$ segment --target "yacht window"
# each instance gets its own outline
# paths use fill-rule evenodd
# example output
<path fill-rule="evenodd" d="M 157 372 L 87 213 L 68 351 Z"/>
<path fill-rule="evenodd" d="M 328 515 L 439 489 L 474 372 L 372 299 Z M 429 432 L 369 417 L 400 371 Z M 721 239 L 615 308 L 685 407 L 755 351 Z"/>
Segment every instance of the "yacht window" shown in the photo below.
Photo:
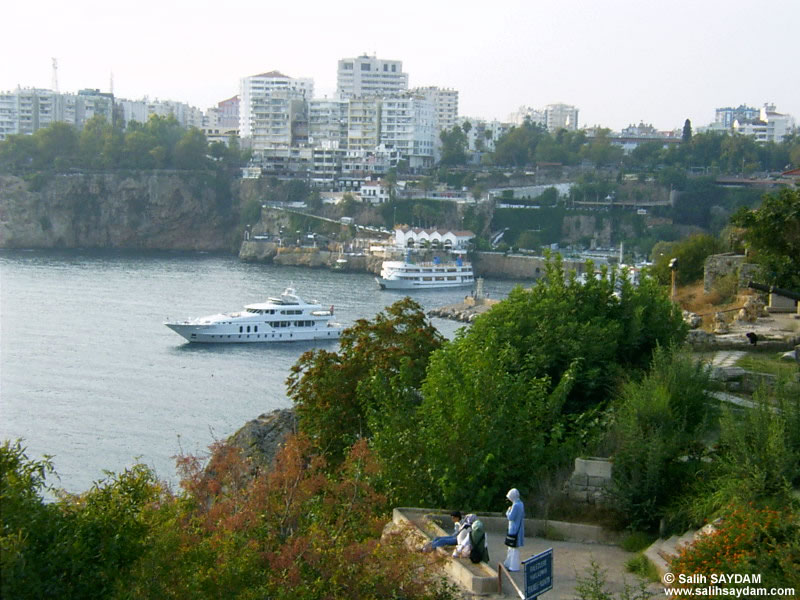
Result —
<path fill-rule="evenodd" d="M 254 327 L 254 332 L 258 332 L 258 327 L 256 324 Z"/>
<path fill-rule="evenodd" d="M 242 333 L 243 331 L 243 326 L 240 326 L 239 328 L 239 332 Z"/>
<path fill-rule="evenodd" d="M 248 334 L 249 332 L 250 334 L 250 329 L 251 329 L 249 325 L 248 325 L 246 329 Z"/>

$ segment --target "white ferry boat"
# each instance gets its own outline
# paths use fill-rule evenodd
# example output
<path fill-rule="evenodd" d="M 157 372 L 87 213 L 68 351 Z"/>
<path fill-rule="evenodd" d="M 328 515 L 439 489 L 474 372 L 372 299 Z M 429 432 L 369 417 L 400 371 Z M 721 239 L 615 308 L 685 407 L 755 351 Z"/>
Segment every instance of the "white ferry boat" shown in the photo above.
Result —
<path fill-rule="evenodd" d="M 182 321 L 168 322 L 164 324 L 190 342 L 211 343 L 282 342 L 338 339 L 343 328 L 340 324 L 333 322 L 334 308 L 324 309 L 320 304 L 309 304 L 298 297 L 294 288 L 288 287 L 278 298 L 270 297 L 267 302 L 247 305 L 243 311 L 224 314 L 218 314 Z"/>
<path fill-rule="evenodd" d="M 465 287 L 474 285 L 475 281 L 473 269 L 471 263 L 463 261 L 460 257 L 451 263 L 443 263 L 437 259 L 432 262 L 413 263 L 407 258 L 403 261 L 383 261 L 380 276 L 375 280 L 382 289 L 425 289 L 434 288 Z"/>

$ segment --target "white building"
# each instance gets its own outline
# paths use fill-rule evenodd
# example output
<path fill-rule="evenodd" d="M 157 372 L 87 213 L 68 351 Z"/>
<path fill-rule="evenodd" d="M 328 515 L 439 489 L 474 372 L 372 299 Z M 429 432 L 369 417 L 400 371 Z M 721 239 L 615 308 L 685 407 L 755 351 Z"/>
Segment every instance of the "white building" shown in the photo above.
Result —
<path fill-rule="evenodd" d="M 511 122 L 501 122 L 496 120 L 488 121 L 480 118 L 468 117 L 460 117 L 457 123 L 466 133 L 468 143 L 468 147 L 471 152 L 487 152 L 494 151 L 495 147 L 497 141 L 514 126 Z M 469 126 L 465 125 L 469 122 Z"/>
<path fill-rule="evenodd" d="M 279 125 L 279 120 L 291 121 L 292 116 L 291 111 L 297 116 L 298 111 L 302 114 L 306 114 L 305 109 L 300 110 L 293 100 L 298 100 L 302 103 L 313 98 L 313 80 L 308 78 L 298 79 L 292 78 L 277 71 L 266 72 L 240 79 L 239 128 L 240 138 L 253 138 L 253 150 L 265 149 L 257 144 L 268 143 L 270 139 L 281 140 L 282 145 L 286 140 L 286 128 Z M 276 100 L 274 103 L 269 100 L 274 96 Z M 281 109 L 288 112 L 281 113 Z"/>
<path fill-rule="evenodd" d="M 370 181 L 362 184 L 359 191 L 362 201 L 374 204 L 381 204 L 391 201 L 390 187 L 388 183 L 382 180 Z"/>
<path fill-rule="evenodd" d="M 509 116 L 508 121 L 517 126 L 522 126 L 526 121 L 530 121 L 533 124 L 546 127 L 547 119 L 545 110 L 540 110 L 526 106 L 520 106 L 520 108 Z"/>
<path fill-rule="evenodd" d="M 437 132 L 451 129 L 456 125 L 458 117 L 458 90 L 430 86 L 428 87 L 413 88 L 412 93 L 423 96 L 433 103 L 435 112 L 435 125 Z"/>
<path fill-rule="evenodd" d="M 409 162 L 409 167 L 415 169 L 433 166 L 437 134 L 434 102 L 424 96 L 408 93 L 383 97 L 380 115 L 380 142 L 386 146 L 395 148 L 399 154 L 400 158 Z"/>
<path fill-rule="evenodd" d="M 308 127 L 309 131 L 309 143 L 316 145 L 331 142 L 337 142 L 338 146 L 343 148 L 347 145 L 348 129 L 348 102 L 343 100 L 324 98 L 326 99 L 313 99 L 309 101 Z"/>
<path fill-rule="evenodd" d="M 380 132 L 382 103 L 380 98 L 373 96 L 371 97 L 349 99 L 348 103 L 347 134 L 347 149 L 355 151 L 372 151 L 380 142 Z"/>
<path fill-rule="evenodd" d="M 402 72 L 402 61 L 378 59 L 374 56 L 363 55 L 356 58 L 346 58 L 338 61 L 337 78 L 337 96 L 342 99 L 356 98 L 367 96 L 379 96 L 406 91 L 408 87 L 408 74 Z"/>
<path fill-rule="evenodd" d="M 545 110 L 546 124 L 548 131 L 553 132 L 563 129 L 574 131 L 578 129 L 578 109 L 574 106 L 559 103 L 548 105 Z"/>
<path fill-rule="evenodd" d="M 468 247 L 468 242 L 476 236 L 472 231 L 457 231 L 434 229 L 427 229 L 403 227 L 395 227 L 395 246 L 403 248 L 416 247 L 423 245 L 429 244 L 434 247 L 449 249 L 456 251 L 466 251 Z"/>
<path fill-rule="evenodd" d="M 114 99 L 112 94 L 90 89 L 81 90 L 76 94 L 55 92 L 51 90 L 32 88 L 18 88 L 13 91 L 0 93 L 0 140 L 6 139 L 7 135 L 31 134 L 56 122 L 65 122 L 80 129 L 89 119 L 98 114 L 103 115 L 110 123 L 113 118 Z"/>
<path fill-rule="evenodd" d="M 769 142 L 780 143 L 789 135 L 793 132 L 795 125 L 794 118 L 790 115 L 783 114 L 776 112 L 774 104 L 765 104 L 760 111 L 759 118 L 750 120 L 734 120 L 733 125 L 734 132 L 755 137 L 756 142 L 764 144 Z"/>
<path fill-rule="evenodd" d="M 146 123 L 152 114 L 162 117 L 173 116 L 183 128 L 196 127 L 202 130 L 205 120 L 205 116 L 200 109 L 183 102 L 168 100 L 150 99 L 146 97 L 139 100 L 118 99 L 116 103 L 121 109 L 123 119 L 126 124 L 135 121 L 142 123 Z"/>

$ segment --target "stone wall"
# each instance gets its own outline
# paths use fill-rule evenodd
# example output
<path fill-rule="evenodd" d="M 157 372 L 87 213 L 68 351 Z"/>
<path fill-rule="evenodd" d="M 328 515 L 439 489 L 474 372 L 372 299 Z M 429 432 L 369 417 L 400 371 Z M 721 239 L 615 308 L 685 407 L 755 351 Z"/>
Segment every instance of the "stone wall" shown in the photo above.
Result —
<path fill-rule="evenodd" d="M 746 263 L 747 257 L 744 255 L 737 255 L 730 253 L 714 255 L 708 257 L 705 262 L 704 269 L 704 293 L 707 294 L 711 292 L 717 279 L 735 273 L 738 275 L 739 283 L 739 288 L 745 288 L 751 280 L 755 279 L 758 266 L 751 263 Z"/>
<path fill-rule="evenodd" d="M 573 501 L 591 504 L 601 504 L 605 502 L 607 494 L 612 484 L 612 472 L 613 464 L 611 459 L 591 457 L 587 458 L 576 458 L 573 473 L 567 484 L 568 495 Z"/>
<path fill-rule="evenodd" d="M 476 276 L 485 276 L 497 278 L 516 279 L 537 279 L 544 275 L 546 260 L 542 257 L 519 255 L 508 255 L 497 252 L 478 252 L 475 257 L 473 264 Z M 575 269 L 579 274 L 583 272 L 584 263 L 580 261 L 563 260 L 564 267 L 567 271 Z"/>

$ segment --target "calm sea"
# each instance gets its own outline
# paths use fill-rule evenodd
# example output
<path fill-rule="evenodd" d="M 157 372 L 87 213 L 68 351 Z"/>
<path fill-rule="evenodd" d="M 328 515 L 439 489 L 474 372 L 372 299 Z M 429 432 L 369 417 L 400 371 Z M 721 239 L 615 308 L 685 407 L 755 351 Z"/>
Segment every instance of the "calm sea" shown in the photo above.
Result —
<path fill-rule="evenodd" d="M 405 294 L 379 290 L 372 275 L 244 263 L 234 257 L 203 254 L 64 251 L 0 251 L 0 439 L 23 438 L 30 457 L 53 456 L 61 487 L 73 492 L 86 490 L 108 470 L 119 471 L 139 460 L 153 467 L 160 478 L 175 481 L 174 456 L 180 452 L 202 454 L 215 439 L 223 439 L 259 414 L 292 405 L 285 395 L 285 382 L 290 368 L 304 351 L 315 346 L 309 343 L 226 345 L 191 345 L 163 325 L 164 320 L 226 312 L 279 293 L 292 283 L 302 298 L 334 305 L 338 320 L 347 326 L 360 318 L 370 318 Z M 468 289 L 417 292 L 412 295 L 426 310 L 462 300 Z M 513 288 L 515 282 L 486 280 L 489 297 L 502 298 Z M 461 325 L 438 319 L 433 322 L 449 338 Z"/>

